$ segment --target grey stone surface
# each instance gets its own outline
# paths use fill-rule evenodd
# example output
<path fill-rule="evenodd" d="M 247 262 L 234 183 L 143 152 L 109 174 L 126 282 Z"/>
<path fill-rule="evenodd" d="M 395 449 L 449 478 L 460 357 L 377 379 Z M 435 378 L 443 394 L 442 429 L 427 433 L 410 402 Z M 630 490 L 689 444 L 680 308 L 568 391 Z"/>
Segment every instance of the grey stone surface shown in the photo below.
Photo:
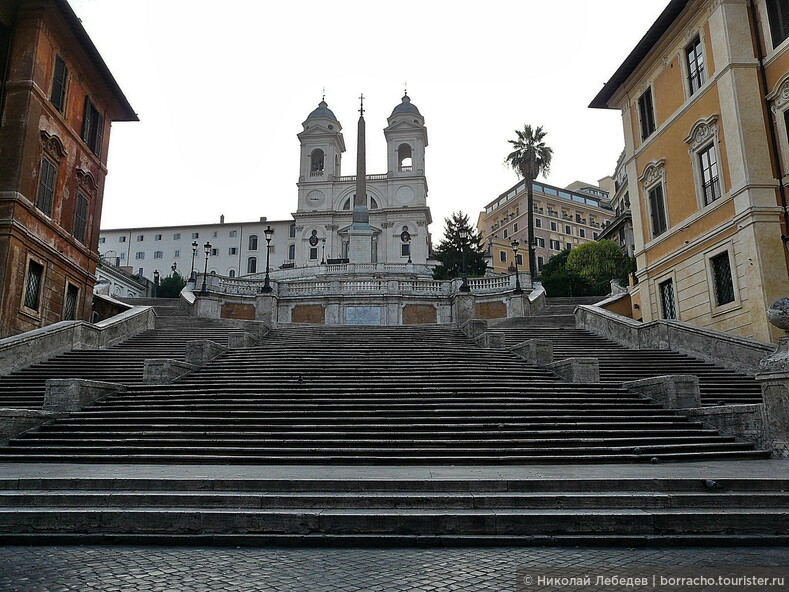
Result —
<path fill-rule="evenodd" d="M 452 305 L 453 317 L 456 323 L 461 324 L 475 317 L 475 298 L 473 294 L 459 292 L 452 298 Z"/>
<path fill-rule="evenodd" d="M 347 306 L 344 311 L 345 315 L 345 324 L 352 325 L 382 325 L 383 309 L 379 306 Z"/>
<path fill-rule="evenodd" d="M 764 405 L 764 416 L 766 424 L 766 437 L 772 442 L 773 455 L 778 458 L 789 459 L 789 372 L 760 373 L 756 378 L 761 382 Z"/>
<path fill-rule="evenodd" d="M 636 392 L 653 400 L 668 409 L 676 409 L 697 408 L 701 407 L 701 402 L 698 377 L 690 375 L 668 375 L 648 378 L 621 383 L 623 387 L 631 391 Z"/>
<path fill-rule="evenodd" d="M 148 359 L 144 361 L 144 375 L 143 379 L 146 384 L 167 384 L 172 382 L 182 376 L 197 369 L 197 366 L 176 360 L 172 359 Z"/>
<path fill-rule="evenodd" d="M 771 448 L 771 443 L 766 434 L 764 404 L 753 404 L 751 405 L 726 405 L 711 407 L 704 407 L 696 409 L 684 409 L 683 413 L 691 419 L 700 421 L 707 426 L 718 430 L 721 434 L 733 436 L 754 442 L 760 447 Z"/>
<path fill-rule="evenodd" d="M 556 374 L 566 381 L 576 383 L 596 383 L 600 382 L 599 362 L 597 358 L 585 357 L 574 357 L 565 359 L 545 365 L 545 368 Z"/>
<path fill-rule="evenodd" d="M 200 339 L 202 340 L 192 340 L 185 343 L 185 359 L 186 363 L 196 366 L 202 366 L 218 356 L 228 351 L 228 348 L 210 340 Z"/>
<path fill-rule="evenodd" d="M 487 331 L 488 325 L 487 321 L 480 319 L 469 319 L 458 326 L 464 334 L 472 340 Z"/>
<path fill-rule="evenodd" d="M 232 333 L 228 336 L 228 349 L 238 349 L 251 347 L 257 344 L 258 340 L 255 336 L 250 333 L 244 331 Z"/>
<path fill-rule="evenodd" d="M 257 321 L 261 321 L 272 327 L 276 326 L 278 320 L 277 315 L 278 298 L 272 293 L 268 294 L 258 294 L 255 299 L 255 317 Z"/>
<path fill-rule="evenodd" d="M 116 383 L 74 378 L 66 379 L 50 379 L 46 381 L 46 388 L 43 407 L 44 411 L 63 412 L 76 411 L 102 397 L 114 392 L 127 390 L 124 385 Z"/>
<path fill-rule="evenodd" d="M 775 352 L 761 360 L 759 364 L 759 368 L 761 372 L 785 372 L 789 371 L 789 336 L 781 338 Z"/>
<path fill-rule="evenodd" d="M 474 340 L 476 344 L 485 349 L 505 349 L 505 335 L 503 332 L 487 331 L 477 336 Z"/>
<path fill-rule="evenodd" d="M 545 366 L 553 362 L 553 341 L 545 339 L 530 339 L 515 345 L 509 348 L 514 354 L 530 363 L 541 366 Z"/>
<path fill-rule="evenodd" d="M 789 297 L 784 297 L 774 302 L 767 311 L 767 317 L 769 322 L 775 326 L 789 332 Z"/>
<path fill-rule="evenodd" d="M 28 430 L 36 427 L 58 416 L 58 414 L 48 411 L 21 409 L 14 409 L 0 408 L 0 445 L 6 445 L 10 439 Z"/>

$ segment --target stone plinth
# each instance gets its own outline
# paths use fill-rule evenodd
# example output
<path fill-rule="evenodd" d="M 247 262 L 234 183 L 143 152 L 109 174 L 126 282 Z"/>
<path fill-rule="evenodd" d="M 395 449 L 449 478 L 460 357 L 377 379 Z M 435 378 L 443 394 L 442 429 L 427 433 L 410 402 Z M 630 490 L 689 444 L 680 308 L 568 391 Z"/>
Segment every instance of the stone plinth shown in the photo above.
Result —
<path fill-rule="evenodd" d="M 772 447 L 766 432 L 764 410 L 764 404 L 747 404 L 745 405 L 727 405 L 683 410 L 683 414 L 690 419 L 701 421 L 705 426 L 716 429 L 723 435 L 738 437 L 755 443 L 761 447 Z"/>
<path fill-rule="evenodd" d="M 767 436 L 772 444 L 774 456 L 781 458 L 789 458 L 789 372 L 762 373 L 755 377 L 761 384 Z"/>
<path fill-rule="evenodd" d="M 474 341 L 479 346 L 486 349 L 505 349 L 505 332 L 494 332 L 488 331 L 477 336 Z"/>
<path fill-rule="evenodd" d="M 473 340 L 483 333 L 487 331 L 488 324 L 485 320 L 477 319 L 471 319 L 459 325 L 462 332 L 469 338 Z"/>
<path fill-rule="evenodd" d="M 196 366 L 202 366 L 209 362 L 216 357 L 228 351 L 228 348 L 210 340 L 192 340 L 185 343 L 185 359 L 186 363 Z"/>
<path fill-rule="evenodd" d="M 48 379 L 46 383 L 43 408 L 45 411 L 62 412 L 76 411 L 88 404 L 111 393 L 126 390 L 125 386 L 121 384 L 108 382 L 74 378 L 67 379 Z"/>
<path fill-rule="evenodd" d="M 27 431 L 63 415 L 49 411 L 5 408 L 0 410 L 0 445 L 7 445 L 9 440 Z"/>
<path fill-rule="evenodd" d="M 600 382 L 599 373 L 599 363 L 597 358 L 581 357 L 574 357 L 565 359 L 545 365 L 546 368 L 566 381 L 576 383 L 596 383 Z"/>
<path fill-rule="evenodd" d="M 697 408 L 701 407 L 701 401 L 698 377 L 691 375 L 665 375 L 621 383 L 624 388 L 652 399 L 667 409 L 676 409 Z"/>
<path fill-rule="evenodd" d="M 172 359 L 147 359 L 144 363 L 144 382 L 147 384 L 168 384 L 182 376 L 197 369 L 197 366 L 176 360 Z"/>
<path fill-rule="evenodd" d="M 352 227 L 348 232 L 349 237 L 348 256 L 349 263 L 353 264 L 362 263 L 372 263 L 372 242 L 373 232 L 369 225 L 367 229 L 355 229 Z"/>
<path fill-rule="evenodd" d="M 553 362 L 553 344 L 551 340 L 537 339 L 530 339 L 515 345 L 509 348 L 515 355 L 530 363 L 540 366 L 545 366 Z"/>

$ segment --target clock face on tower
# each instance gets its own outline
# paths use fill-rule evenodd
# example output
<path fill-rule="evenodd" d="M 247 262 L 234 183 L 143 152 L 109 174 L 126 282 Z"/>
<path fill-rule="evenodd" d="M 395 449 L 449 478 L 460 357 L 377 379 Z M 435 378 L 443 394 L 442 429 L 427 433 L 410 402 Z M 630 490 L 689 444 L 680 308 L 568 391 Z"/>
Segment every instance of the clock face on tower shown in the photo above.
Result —
<path fill-rule="evenodd" d="M 313 190 L 308 193 L 306 197 L 306 201 L 307 205 L 315 207 L 322 205 L 324 202 L 325 197 L 322 191 L 318 190 Z"/>

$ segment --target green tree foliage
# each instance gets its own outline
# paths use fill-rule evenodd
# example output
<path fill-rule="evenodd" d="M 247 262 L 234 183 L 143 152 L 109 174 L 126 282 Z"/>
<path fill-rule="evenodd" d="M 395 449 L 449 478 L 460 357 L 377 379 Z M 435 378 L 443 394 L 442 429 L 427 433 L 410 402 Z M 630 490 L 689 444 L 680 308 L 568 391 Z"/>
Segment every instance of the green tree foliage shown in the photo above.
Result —
<path fill-rule="evenodd" d="M 541 174 L 545 176 L 549 173 L 553 150 L 543 141 L 547 134 L 540 125 L 534 128 L 527 124 L 523 130 L 515 130 L 516 140 L 507 140 L 513 147 L 513 151 L 506 157 L 505 162 L 511 166 L 518 174 L 526 180 L 527 192 L 527 213 L 529 245 L 528 253 L 529 269 L 534 274 L 536 270 L 535 247 L 534 243 L 533 198 L 533 181 Z"/>
<path fill-rule="evenodd" d="M 610 288 L 610 280 L 615 279 L 623 283 L 627 283 L 627 277 L 633 267 L 632 262 L 617 244 L 609 239 L 582 244 L 572 250 L 568 257 L 566 266 L 569 271 L 580 276 L 593 287 L 595 294 L 607 294 Z"/>
<path fill-rule="evenodd" d="M 157 293 L 157 296 L 163 298 L 177 298 L 186 283 L 182 276 L 176 272 L 171 275 L 161 279 Z"/>
<path fill-rule="evenodd" d="M 592 289 L 592 285 L 580 275 L 567 269 L 567 262 L 572 250 L 566 249 L 555 255 L 544 265 L 540 276 L 540 280 L 548 296 L 554 297 L 567 296 L 580 296 L 595 295 Z"/>
<path fill-rule="evenodd" d="M 444 238 L 434 250 L 433 257 L 440 262 L 435 268 L 432 276 L 436 279 L 449 279 L 462 276 L 463 263 L 465 259 L 465 270 L 468 277 L 480 277 L 484 275 L 487 265 L 485 258 L 485 251 L 481 243 L 481 235 L 471 226 L 468 216 L 460 212 L 454 212 L 449 218 L 445 218 Z"/>

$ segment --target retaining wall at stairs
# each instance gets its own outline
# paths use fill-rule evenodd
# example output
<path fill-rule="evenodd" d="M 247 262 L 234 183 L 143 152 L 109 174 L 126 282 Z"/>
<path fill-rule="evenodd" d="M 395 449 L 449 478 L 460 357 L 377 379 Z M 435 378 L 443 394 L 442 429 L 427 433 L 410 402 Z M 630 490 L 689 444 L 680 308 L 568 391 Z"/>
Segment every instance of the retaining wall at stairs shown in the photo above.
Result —
<path fill-rule="evenodd" d="M 106 349 L 155 326 L 156 314 L 153 307 L 137 307 L 96 324 L 92 324 L 84 321 L 62 321 L 49 326 L 0 340 L 0 375 L 4 375 L 50 358 L 59 354 L 76 349 Z"/>

